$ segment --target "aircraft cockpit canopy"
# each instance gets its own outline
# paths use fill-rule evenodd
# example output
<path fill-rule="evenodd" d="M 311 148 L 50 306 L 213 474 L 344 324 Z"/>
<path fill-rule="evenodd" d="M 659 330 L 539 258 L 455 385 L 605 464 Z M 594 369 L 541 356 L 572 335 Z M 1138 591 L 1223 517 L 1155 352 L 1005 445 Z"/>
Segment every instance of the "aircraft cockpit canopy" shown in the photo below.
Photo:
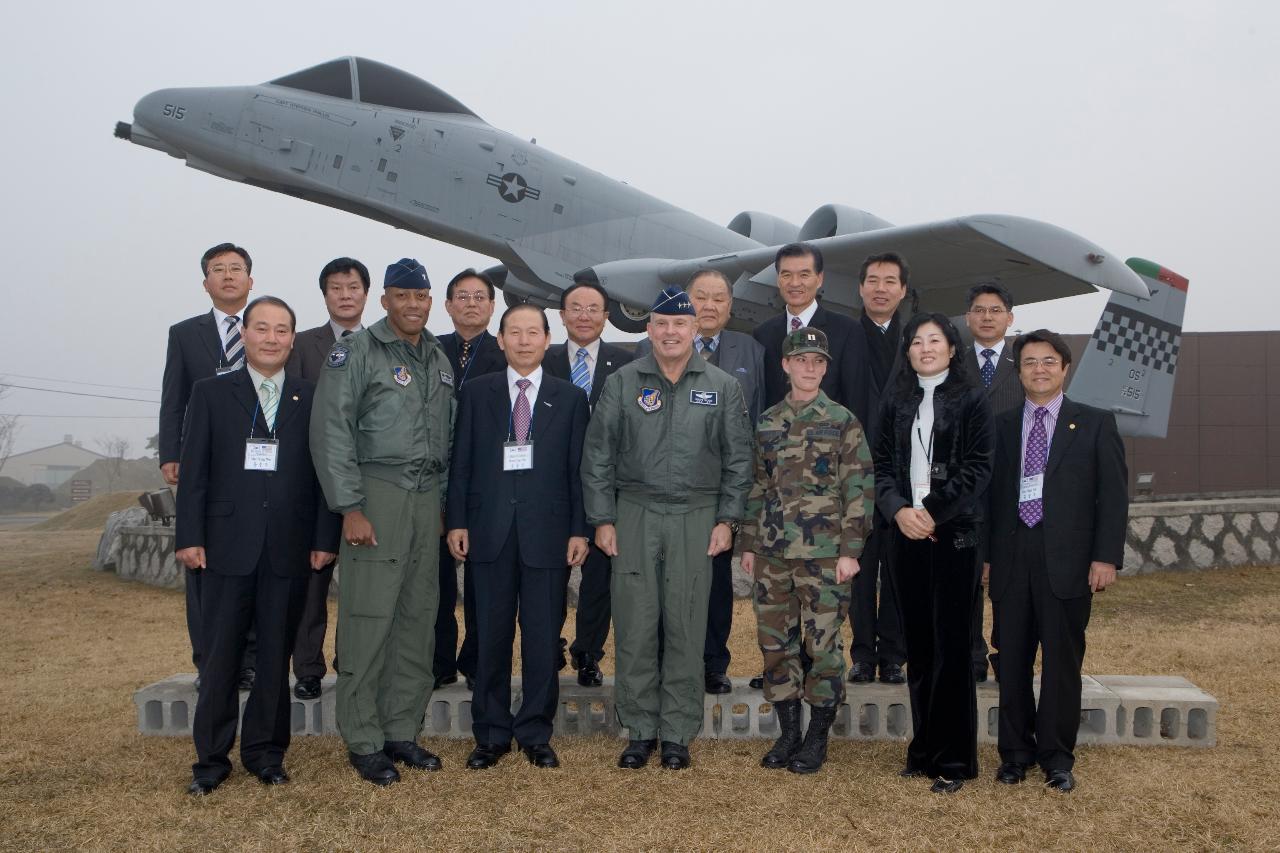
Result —
<path fill-rule="evenodd" d="M 466 115 L 479 118 L 476 114 L 439 88 L 417 77 L 383 63 L 359 57 L 348 57 L 327 62 L 269 81 L 271 85 L 276 85 L 321 95 L 396 109 Z"/>

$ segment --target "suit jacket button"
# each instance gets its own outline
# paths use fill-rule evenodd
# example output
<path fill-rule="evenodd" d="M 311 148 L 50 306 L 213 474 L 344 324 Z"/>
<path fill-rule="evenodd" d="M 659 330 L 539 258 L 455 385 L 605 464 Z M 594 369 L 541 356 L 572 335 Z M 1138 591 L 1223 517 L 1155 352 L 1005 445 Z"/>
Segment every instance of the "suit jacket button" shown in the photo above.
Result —
<path fill-rule="evenodd" d="M 268 508 L 268 502 L 266 501 L 264 501 L 262 506 L 264 507 L 262 508 Z"/>

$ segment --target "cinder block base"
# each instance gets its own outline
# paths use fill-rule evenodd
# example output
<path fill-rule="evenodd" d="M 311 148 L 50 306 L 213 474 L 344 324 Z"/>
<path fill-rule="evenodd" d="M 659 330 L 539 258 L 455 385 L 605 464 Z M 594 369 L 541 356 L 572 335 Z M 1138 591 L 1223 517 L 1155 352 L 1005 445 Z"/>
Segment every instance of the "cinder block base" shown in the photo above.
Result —
<path fill-rule="evenodd" d="M 1210 747 L 1216 744 L 1217 700 L 1183 678 L 1160 676 L 1083 676 L 1079 743 Z M 869 684 L 847 685 L 846 696 L 833 727 L 833 737 L 854 740 L 905 740 L 911 736 L 912 725 L 908 693 L 904 685 Z M 747 678 L 734 678 L 732 693 L 706 697 L 701 738 L 774 738 L 778 733 L 777 716 L 760 691 L 749 689 Z M 582 688 L 573 676 L 562 677 L 555 727 L 556 736 L 589 735 L 625 736 L 614 706 L 612 677 L 600 688 Z M 180 674 L 140 689 L 134 695 L 141 734 L 189 737 L 196 699 L 193 674 Z M 433 691 L 424 719 L 423 736 L 465 739 L 472 738 L 471 694 L 462 682 Z M 313 700 L 292 699 L 291 718 L 293 735 L 337 734 L 334 675 L 323 679 L 321 696 Z M 998 742 L 999 686 L 992 681 L 977 685 L 978 739 L 985 744 Z M 513 678 L 512 709 L 523 701 L 519 678 Z M 241 694 L 241 710 L 247 694 Z M 806 721 L 809 707 L 803 704 Z"/>

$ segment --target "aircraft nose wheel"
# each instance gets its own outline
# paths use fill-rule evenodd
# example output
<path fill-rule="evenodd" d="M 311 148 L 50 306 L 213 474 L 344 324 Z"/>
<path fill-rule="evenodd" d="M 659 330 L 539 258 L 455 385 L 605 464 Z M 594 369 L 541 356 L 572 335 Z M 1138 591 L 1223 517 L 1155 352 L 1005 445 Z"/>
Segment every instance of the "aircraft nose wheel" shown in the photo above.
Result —
<path fill-rule="evenodd" d="M 610 323 L 621 331 L 629 333 L 637 333 L 644 332 L 648 321 L 649 311 L 645 309 L 634 309 L 615 301 L 610 300 L 608 311 Z"/>

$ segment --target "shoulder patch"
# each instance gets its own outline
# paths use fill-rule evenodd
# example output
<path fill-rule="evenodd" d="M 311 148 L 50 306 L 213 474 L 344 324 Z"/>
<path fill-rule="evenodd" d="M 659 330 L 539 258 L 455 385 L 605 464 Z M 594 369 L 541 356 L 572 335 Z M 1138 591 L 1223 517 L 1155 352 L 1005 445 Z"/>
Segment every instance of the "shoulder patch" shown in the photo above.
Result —
<path fill-rule="evenodd" d="M 444 384 L 453 387 L 453 375 L 450 373 L 440 369 L 439 373 L 440 381 Z"/>
<path fill-rule="evenodd" d="M 350 352 L 349 348 L 345 345 L 341 344 L 335 344 L 331 349 L 326 360 L 326 368 L 341 368 L 345 366 L 348 360 Z"/>

